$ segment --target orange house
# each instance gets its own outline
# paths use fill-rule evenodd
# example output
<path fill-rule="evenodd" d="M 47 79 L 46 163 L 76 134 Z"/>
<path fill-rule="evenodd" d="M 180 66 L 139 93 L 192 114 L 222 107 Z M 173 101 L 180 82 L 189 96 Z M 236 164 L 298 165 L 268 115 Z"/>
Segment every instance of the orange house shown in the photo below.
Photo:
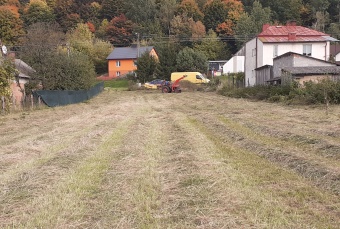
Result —
<path fill-rule="evenodd" d="M 149 46 L 143 47 L 131 46 L 133 47 L 118 47 L 113 50 L 106 59 L 108 60 L 108 76 L 114 78 L 118 77 L 123 76 L 136 70 L 137 68 L 137 63 L 136 65 L 137 58 L 144 54 L 146 51 L 150 55 L 158 59 L 157 53 L 156 52 L 153 46 Z"/>

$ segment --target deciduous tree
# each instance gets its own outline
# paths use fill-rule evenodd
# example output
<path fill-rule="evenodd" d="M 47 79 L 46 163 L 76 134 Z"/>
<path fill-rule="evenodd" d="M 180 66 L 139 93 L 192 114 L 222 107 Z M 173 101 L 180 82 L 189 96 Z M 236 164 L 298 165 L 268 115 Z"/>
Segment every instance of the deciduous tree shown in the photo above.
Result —
<path fill-rule="evenodd" d="M 176 60 L 177 65 L 177 70 L 180 71 L 194 71 L 205 72 L 207 68 L 208 64 L 208 60 L 204 53 L 200 52 L 188 47 L 186 47 L 178 53 Z"/>
<path fill-rule="evenodd" d="M 133 27 L 132 29 L 133 24 L 132 21 L 128 20 L 125 15 L 121 15 L 112 19 L 107 27 L 106 34 L 108 36 L 108 40 L 115 46 L 128 46 L 132 43 L 133 37 Z"/>
<path fill-rule="evenodd" d="M 24 21 L 26 27 L 32 24 L 39 22 L 52 22 L 56 19 L 55 18 L 53 11 L 44 1 L 37 0 L 29 3 L 27 7 L 24 10 L 22 15 L 21 16 Z"/>
<path fill-rule="evenodd" d="M 194 21 L 202 21 L 203 19 L 203 14 L 200 10 L 195 0 L 182 0 L 182 1 L 178 7 L 177 13 L 186 15 L 190 18 L 193 18 Z"/>
<path fill-rule="evenodd" d="M 0 37 L 3 43 L 7 45 L 14 45 L 18 44 L 24 33 L 22 20 L 18 18 L 18 16 L 11 11 L 11 10 L 6 7 L 0 7 Z"/>
<path fill-rule="evenodd" d="M 209 30 L 207 36 L 200 42 L 194 45 L 194 50 L 204 53 L 208 60 L 221 60 L 221 59 L 225 60 L 230 58 L 230 53 L 226 44 L 222 42 L 215 32 L 213 30 Z"/>

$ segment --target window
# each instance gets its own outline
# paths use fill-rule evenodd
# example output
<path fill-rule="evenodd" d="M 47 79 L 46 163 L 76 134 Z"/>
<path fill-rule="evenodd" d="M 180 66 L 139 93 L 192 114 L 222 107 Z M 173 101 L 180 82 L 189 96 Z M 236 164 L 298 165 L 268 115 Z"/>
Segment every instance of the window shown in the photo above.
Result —
<path fill-rule="evenodd" d="M 312 45 L 310 44 L 304 44 L 303 47 L 303 55 L 310 56 L 311 56 L 312 50 Z"/>
<path fill-rule="evenodd" d="M 116 61 L 116 66 L 118 67 L 122 66 L 121 65 L 120 61 Z"/>
<path fill-rule="evenodd" d="M 274 45 L 273 48 L 273 58 L 277 57 L 278 55 L 278 45 Z"/>
<path fill-rule="evenodd" d="M 120 75 L 120 71 L 117 71 L 116 74 L 117 77 L 121 76 Z"/>
<path fill-rule="evenodd" d="M 256 56 L 256 48 L 255 48 L 253 49 L 252 50 L 252 56 Z"/>

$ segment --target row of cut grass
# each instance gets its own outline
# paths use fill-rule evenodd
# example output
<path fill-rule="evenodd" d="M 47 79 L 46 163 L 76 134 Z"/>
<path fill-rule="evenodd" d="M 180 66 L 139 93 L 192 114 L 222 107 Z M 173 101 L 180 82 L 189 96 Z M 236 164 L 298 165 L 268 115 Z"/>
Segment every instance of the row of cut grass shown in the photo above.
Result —
<path fill-rule="evenodd" d="M 218 149 L 216 155 L 228 165 L 232 167 L 234 172 L 237 176 L 237 182 L 232 183 L 238 188 L 239 196 L 247 197 L 247 203 L 238 210 L 247 215 L 257 227 L 280 228 L 304 228 L 308 227 L 315 228 L 336 228 L 339 222 L 337 218 L 339 211 L 339 203 L 336 197 L 330 193 L 322 191 L 307 182 L 302 178 L 291 172 L 283 169 L 256 155 L 256 153 L 242 149 L 235 145 L 232 141 L 220 136 L 217 132 L 212 131 L 203 124 L 195 119 L 189 121 L 197 128 L 211 141 L 215 144 Z M 333 206 L 333 209 L 325 213 L 323 206 Z"/>

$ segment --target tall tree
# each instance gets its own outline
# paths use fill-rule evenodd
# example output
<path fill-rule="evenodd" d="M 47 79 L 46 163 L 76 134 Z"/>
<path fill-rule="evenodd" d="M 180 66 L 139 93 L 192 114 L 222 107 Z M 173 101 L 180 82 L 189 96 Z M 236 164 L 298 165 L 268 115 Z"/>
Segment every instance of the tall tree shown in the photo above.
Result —
<path fill-rule="evenodd" d="M 171 22 L 171 35 L 173 35 L 180 40 L 191 41 L 193 41 L 202 38 L 205 34 L 205 28 L 203 24 L 200 21 L 196 22 L 191 18 L 189 18 L 185 15 L 179 15 L 175 17 L 174 17 L 172 21 Z"/>
<path fill-rule="evenodd" d="M 158 0 L 158 2 L 156 2 L 157 6 L 157 11 L 156 18 L 159 18 L 163 32 L 168 35 L 170 35 L 171 21 L 173 18 L 175 14 L 176 8 L 176 0 Z"/>
<path fill-rule="evenodd" d="M 32 24 L 39 22 L 53 22 L 55 19 L 55 17 L 52 9 L 43 1 L 36 0 L 29 3 L 24 10 L 22 16 L 24 22 L 26 27 Z"/>
<path fill-rule="evenodd" d="M 139 81 L 144 83 L 153 79 L 154 78 L 154 74 L 157 66 L 157 62 L 155 58 L 154 57 L 149 55 L 149 53 L 145 52 L 137 61 L 137 71 L 136 69 L 137 78 Z"/>
<path fill-rule="evenodd" d="M 124 4 L 124 0 L 103 0 L 101 7 L 100 13 L 101 19 L 107 19 L 108 21 L 112 20 L 112 18 L 126 13 L 125 10 Z"/>
<path fill-rule="evenodd" d="M 159 60 L 159 64 L 157 66 L 155 74 L 156 74 L 157 78 L 163 79 L 166 80 L 170 80 L 171 73 L 177 71 L 176 64 L 176 59 L 177 55 L 180 50 L 180 46 L 176 43 L 171 42 L 163 43 L 162 44 L 161 42 L 156 44 L 156 49 L 158 56 Z"/>
<path fill-rule="evenodd" d="M 106 58 L 111 52 L 113 48 L 111 44 L 102 40 L 95 38 L 94 34 L 90 30 L 87 24 L 78 24 L 77 27 L 67 34 L 67 39 L 69 43 L 71 50 L 79 52 L 88 56 L 89 59 L 93 64 L 97 73 L 102 73 L 107 69 L 107 65 Z"/>
<path fill-rule="evenodd" d="M 132 42 L 134 36 L 133 35 L 133 27 L 132 29 L 133 24 L 132 21 L 128 20 L 125 15 L 121 15 L 117 17 L 115 17 L 112 19 L 107 27 L 106 35 L 108 36 L 108 40 L 115 46 L 129 46 Z"/>
<path fill-rule="evenodd" d="M 179 52 L 176 59 L 177 67 L 178 71 L 194 71 L 205 72 L 207 68 L 208 64 L 208 60 L 204 53 L 195 50 L 188 47 L 185 47 L 184 49 Z"/>
<path fill-rule="evenodd" d="M 0 37 L 3 43 L 3 44 L 10 45 L 17 45 L 20 41 L 23 35 L 24 35 L 23 24 L 22 20 L 6 6 L 2 6 L 4 7 L 0 7 Z"/>
<path fill-rule="evenodd" d="M 189 17 L 189 18 L 193 18 L 194 21 L 202 21 L 203 19 L 203 14 L 200 10 L 195 0 L 182 0 L 181 4 L 178 6 L 178 10 L 176 11 L 180 14 L 183 14 Z"/>
<path fill-rule="evenodd" d="M 227 35 L 233 34 L 234 27 L 239 19 L 242 12 L 244 12 L 243 5 L 239 0 L 212 0 L 206 4 L 203 12 L 205 13 L 204 19 L 204 23 L 207 30 L 212 29 L 217 32 L 217 31 L 223 34 L 229 34 Z"/>
<path fill-rule="evenodd" d="M 230 58 L 230 53 L 226 44 L 222 42 L 215 32 L 213 30 L 209 30 L 207 36 L 200 42 L 194 45 L 194 50 L 204 53 L 208 60 L 221 60 L 221 59 L 225 60 Z"/>
<path fill-rule="evenodd" d="M 244 43 L 253 37 L 260 32 L 261 32 L 263 24 L 270 23 L 271 21 L 271 11 L 269 7 L 265 7 L 263 8 L 261 3 L 259 1 L 255 1 L 253 4 L 250 14 L 246 13 L 243 13 L 238 21 L 235 29 L 236 33 L 236 36 L 238 47 L 242 46 Z"/>
<path fill-rule="evenodd" d="M 72 10 L 73 8 L 74 1 L 72 0 L 56 0 L 54 11 L 55 17 L 56 15 L 56 20 L 62 28 L 64 32 L 68 31 L 70 29 L 74 28 L 77 24 L 81 22 L 81 19 L 79 15 Z"/>

